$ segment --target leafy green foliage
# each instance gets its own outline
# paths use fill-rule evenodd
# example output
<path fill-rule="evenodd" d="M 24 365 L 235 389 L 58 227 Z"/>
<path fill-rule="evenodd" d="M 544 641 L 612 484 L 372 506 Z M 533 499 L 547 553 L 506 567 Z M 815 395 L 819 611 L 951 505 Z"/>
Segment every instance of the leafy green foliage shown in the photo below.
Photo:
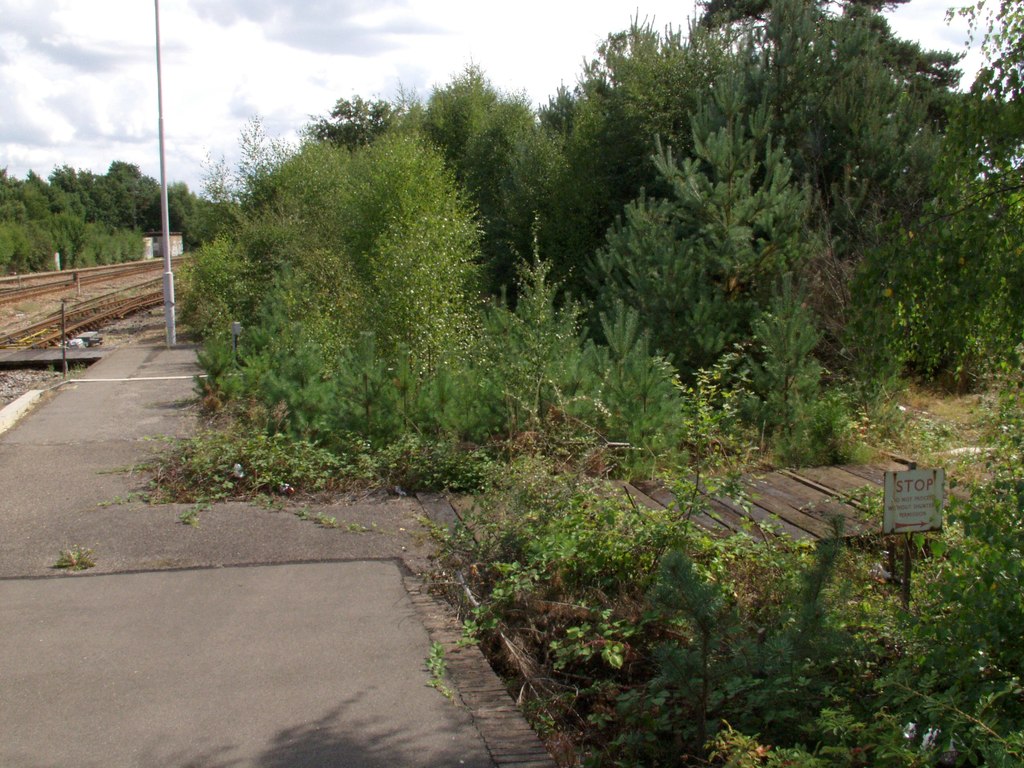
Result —
<path fill-rule="evenodd" d="M 240 173 L 249 173 L 238 194 L 240 219 L 232 235 L 197 254 L 186 312 L 205 333 L 223 333 L 226 318 L 250 327 L 259 325 L 269 293 L 297 340 L 313 344 L 327 360 L 339 347 L 355 343 L 363 332 L 373 332 L 377 344 L 392 355 L 401 345 L 417 355 L 423 366 L 437 365 L 443 354 L 459 354 L 472 334 L 472 303 L 477 235 L 470 213 L 456 193 L 438 155 L 416 138 L 396 134 L 383 137 L 355 153 L 324 143 L 309 144 L 283 158 L 272 148 L 256 152 Z"/>
<path fill-rule="evenodd" d="M 791 446 L 805 439 L 807 430 L 806 413 L 817 399 L 822 370 L 811 355 L 818 342 L 818 335 L 809 312 L 803 305 L 803 298 L 793 287 L 791 277 L 787 274 L 783 279 L 780 292 L 774 297 L 768 311 L 753 322 L 754 341 L 759 347 L 759 359 L 755 359 L 751 376 L 752 387 L 761 399 L 757 421 L 771 434 L 779 431 L 781 440 Z"/>
<path fill-rule="evenodd" d="M 449 699 L 453 699 L 454 693 L 446 684 L 447 664 L 444 647 L 441 643 L 434 641 L 431 645 L 429 654 L 426 658 L 425 663 L 430 679 L 427 684 Z"/>
<path fill-rule="evenodd" d="M 581 756 L 596 765 L 764 765 L 929 766 L 951 742 L 963 761 L 1010 766 L 1021 759 L 1020 546 L 1020 402 L 1008 400 L 988 482 L 951 507 L 946 532 L 916 543 L 914 612 L 900 614 L 891 585 L 878 581 L 875 546 L 800 545 L 758 530 L 718 540 L 694 522 L 735 463 L 749 458 L 751 431 L 767 437 L 775 460 L 800 463 L 848 459 L 855 407 L 864 425 L 903 371 L 992 370 L 1020 341 L 1018 146 L 1013 34 L 992 38 L 1000 53 L 970 99 L 952 95 L 954 57 L 933 54 L 894 38 L 874 1 L 835 8 L 786 0 L 713 4 L 726 13 L 684 36 L 638 24 L 604 42 L 575 91 L 562 90 L 536 118 L 520 96 L 500 93 L 472 66 L 420 105 L 387 110 L 382 103 L 338 102 L 334 138 L 289 149 L 250 131 L 237 178 L 223 177 L 222 231 L 194 267 L 187 313 L 212 337 L 223 337 L 232 319 L 245 325 L 238 356 L 216 339 L 203 350 L 205 402 L 238 415 L 241 433 L 188 446 L 161 471 L 179 492 L 212 499 L 275 492 L 275 482 L 313 491 L 358 485 L 486 491 L 449 547 L 449 565 L 476 603 L 466 629 L 517 676 L 542 727 L 579 733 Z M 676 504 L 653 511 L 593 478 L 664 474 Z M 35 182 L 18 210 L 45 212 L 53 199 Z M 63 219 L 53 230 L 73 242 L 81 232 Z M 1019 13 L 1004 4 L 998 17 L 1014 31 Z"/>
<path fill-rule="evenodd" d="M 480 245 L 487 289 L 493 296 L 505 292 L 514 299 L 517 262 L 531 255 L 534 233 L 534 218 L 551 202 L 550 179 L 558 160 L 557 152 L 545 135 L 539 131 L 529 102 L 524 94 L 507 94 L 496 90 L 478 67 L 471 65 L 444 87 L 435 88 L 426 104 L 422 120 L 422 131 L 443 153 L 447 165 L 476 207 L 482 235 Z"/>
<path fill-rule="evenodd" d="M 929 725 L 955 737 L 960 751 L 988 765 L 1011 765 L 1024 759 L 1024 650 L 1018 630 L 1024 620 L 1024 568 L 1021 557 L 1024 547 L 1024 483 L 1019 456 L 1024 444 L 1024 390 L 1019 370 L 1010 377 L 996 420 L 996 452 L 988 467 L 992 478 L 970 489 L 969 498 L 950 501 L 949 520 L 962 531 L 963 539 L 949 547 L 922 606 L 922 620 L 912 625 L 914 646 L 905 668 L 898 669 L 882 688 L 925 713 Z M 920 672 L 916 679 L 910 676 L 911 665 Z"/>
<path fill-rule="evenodd" d="M 871 252 L 853 289 L 864 307 L 855 329 L 860 344 L 883 342 L 884 353 L 905 361 L 918 374 L 942 378 L 962 391 L 974 387 L 991 375 L 999 362 L 1011 358 L 1024 320 L 1019 296 L 1024 289 L 1020 244 L 1024 230 L 1024 210 L 1021 203 L 1021 129 L 1024 124 L 1018 77 L 1022 57 L 1013 32 L 1021 27 L 1019 8 L 1006 2 L 993 11 L 983 5 L 962 10 L 976 28 L 984 25 L 988 59 L 969 93 L 956 104 L 933 176 L 934 191 L 916 222 L 904 222 L 888 247 Z"/>
<path fill-rule="evenodd" d="M 53 253 L 60 252 L 63 269 L 84 267 L 142 258 L 141 231 L 160 229 L 159 184 L 143 174 L 136 165 L 115 160 L 104 175 L 63 166 L 54 169 L 47 180 L 30 171 L 24 181 L 9 177 L 5 169 L 0 169 L 0 270 L 7 272 L 45 271 L 53 268 Z M 202 236 L 192 225 L 199 222 L 194 213 L 203 206 L 185 184 L 175 184 L 169 191 L 169 209 L 172 229 L 181 232 L 188 248 L 197 245 Z"/>
<path fill-rule="evenodd" d="M 647 188 L 660 194 L 665 187 L 651 161 L 657 135 L 681 156 L 686 156 L 691 146 L 690 122 L 700 100 L 706 96 L 719 73 L 725 57 L 721 39 L 703 30 L 690 30 L 689 37 L 670 27 L 659 31 L 651 21 L 636 19 L 627 30 L 610 34 L 584 68 L 578 85 L 572 92 L 562 89 L 540 113 L 541 123 L 558 139 L 563 158 L 552 173 L 550 206 L 540 211 L 540 249 L 551 256 L 555 274 L 577 297 L 594 295 L 586 275 L 594 253 L 603 246 L 606 234 L 626 204 Z"/>
<path fill-rule="evenodd" d="M 535 462 L 519 462 L 500 479 L 466 519 L 473 536 L 460 539 L 454 557 L 484 600 L 473 612 L 469 630 L 483 643 L 496 642 L 529 656 L 538 667 L 519 667 L 547 718 L 588 719 L 590 744 L 584 746 L 595 765 L 668 765 L 698 753 L 723 720 L 745 729 L 760 728 L 775 743 L 791 743 L 809 733 L 808 714 L 831 700 L 833 686 L 856 668 L 843 655 L 860 646 L 843 633 L 833 614 L 837 603 L 830 584 L 841 563 L 838 538 L 812 550 L 778 541 L 768 544 L 743 536 L 715 540 L 693 527 L 682 509 L 652 510 L 634 507 L 626 497 L 550 474 Z M 560 685 L 571 685 L 576 691 L 570 710 L 562 702 Z"/>
<path fill-rule="evenodd" d="M 306 131 L 308 135 L 318 141 L 327 142 L 353 150 L 371 143 L 377 138 L 386 133 L 396 119 L 396 108 L 389 102 L 381 100 L 367 101 L 357 95 L 350 99 L 339 99 L 327 118 L 317 118 L 307 126 Z"/>
<path fill-rule="evenodd" d="M 801 238 L 807 202 L 805 194 L 793 180 L 788 161 L 769 134 L 765 106 L 748 115 L 735 76 L 727 86 L 715 91 L 715 101 L 695 119 L 693 128 L 694 156 L 678 163 L 670 149 L 661 150 L 654 163 L 674 193 L 673 200 L 641 198 L 627 207 L 624 222 L 609 234 L 607 247 L 596 256 L 594 279 L 605 306 L 620 300 L 637 309 L 646 328 L 651 328 L 654 347 L 669 355 L 680 370 L 688 374 L 713 364 L 722 353 L 747 334 L 759 306 L 765 301 L 777 276 L 801 261 L 804 254 Z"/>
<path fill-rule="evenodd" d="M 311 492 L 322 491 L 335 486 L 343 467 L 337 457 L 308 443 L 291 441 L 286 436 L 244 435 L 210 432 L 182 441 L 177 445 L 173 455 L 156 466 L 155 482 L 163 495 L 178 502 L 203 502 L 279 493 L 282 486 L 286 484 Z"/>
<path fill-rule="evenodd" d="M 761 434 L 769 440 L 777 463 L 789 465 L 830 464 L 849 460 L 855 450 L 850 401 L 838 383 L 834 383 L 830 391 L 824 393 L 821 388 L 823 369 L 812 355 L 820 338 L 803 293 L 793 286 L 791 276 L 785 274 L 767 310 L 753 322 L 754 348 L 748 357 L 750 388 L 754 397 L 751 401 L 751 417 Z"/>

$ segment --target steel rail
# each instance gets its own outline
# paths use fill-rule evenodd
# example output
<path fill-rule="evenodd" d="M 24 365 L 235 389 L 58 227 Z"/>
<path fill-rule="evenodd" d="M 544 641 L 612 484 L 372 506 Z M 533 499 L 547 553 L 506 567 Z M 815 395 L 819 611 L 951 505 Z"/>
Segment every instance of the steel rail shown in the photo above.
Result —
<path fill-rule="evenodd" d="M 163 264 L 156 260 L 143 261 L 83 268 L 57 272 L 47 272 L 24 275 L 0 277 L 0 305 L 7 304 L 49 294 L 78 288 L 82 286 L 137 275 L 161 271 Z M 175 262 L 180 263 L 184 257 L 178 257 Z"/>
<path fill-rule="evenodd" d="M 120 319 L 137 311 L 159 305 L 162 300 L 162 292 L 159 288 L 161 280 L 157 278 L 135 286 L 117 291 L 67 307 L 64 314 L 65 335 L 69 338 L 80 331 L 94 329 L 113 319 Z M 0 348 L 42 348 L 60 344 L 62 339 L 61 326 L 61 313 L 59 312 L 30 325 L 7 332 L 0 339 Z"/>

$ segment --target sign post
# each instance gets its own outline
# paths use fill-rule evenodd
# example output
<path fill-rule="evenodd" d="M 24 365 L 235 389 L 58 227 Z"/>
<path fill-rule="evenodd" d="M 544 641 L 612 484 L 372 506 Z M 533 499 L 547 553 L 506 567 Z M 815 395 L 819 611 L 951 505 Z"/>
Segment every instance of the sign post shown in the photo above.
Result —
<path fill-rule="evenodd" d="M 884 484 L 883 534 L 904 534 L 904 547 L 903 574 L 901 594 L 904 609 L 909 609 L 911 576 L 912 534 L 942 529 L 942 507 L 944 499 L 945 475 L 944 469 L 919 470 L 912 464 L 910 470 L 899 472 L 885 472 Z"/>

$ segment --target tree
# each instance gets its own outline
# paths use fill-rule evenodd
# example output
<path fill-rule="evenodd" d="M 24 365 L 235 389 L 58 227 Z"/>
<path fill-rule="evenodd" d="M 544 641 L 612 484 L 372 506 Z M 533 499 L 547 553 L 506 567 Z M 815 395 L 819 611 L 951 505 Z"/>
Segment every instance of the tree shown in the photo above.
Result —
<path fill-rule="evenodd" d="M 19 191 L 26 218 L 31 221 L 44 221 L 60 209 L 55 194 L 47 182 L 30 169 Z"/>
<path fill-rule="evenodd" d="M 22 181 L 9 176 L 6 168 L 0 168 L 0 222 L 17 221 L 23 221 L 26 215 L 24 204 L 21 198 Z"/>
<path fill-rule="evenodd" d="M 342 98 L 338 100 L 328 117 L 315 118 L 305 129 L 306 135 L 313 140 L 329 142 L 350 149 L 356 149 L 370 144 L 389 130 L 402 113 L 389 102 L 384 100 L 368 101 L 357 95 L 350 100 Z"/>
<path fill-rule="evenodd" d="M 98 185 L 97 196 L 103 222 L 114 228 L 141 229 L 159 229 L 159 219 L 154 221 L 152 217 L 153 201 L 159 198 L 160 192 L 159 184 L 153 178 L 143 175 L 137 165 L 121 161 L 113 161 Z"/>
<path fill-rule="evenodd" d="M 933 169 L 939 157 L 942 133 L 957 97 L 951 92 L 959 77 L 954 54 L 922 50 L 918 45 L 894 37 L 876 1 L 843 3 L 838 6 L 795 0 L 736 2 L 709 2 L 702 25 L 750 37 L 753 54 L 749 63 L 749 105 L 768 104 L 771 131 L 784 145 L 795 175 L 811 187 L 815 226 L 824 244 L 803 275 L 824 335 L 821 350 L 834 363 L 850 365 L 848 340 L 843 332 L 849 320 L 850 281 L 862 262 L 893 239 L 894 229 L 910 227 L 934 193 Z"/>
<path fill-rule="evenodd" d="M 1024 48 L 1019 39 L 1024 30 L 1024 15 L 1018 3 L 1005 2 L 986 15 L 984 6 L 965 9 L 975 31 L 985 24 L 984 43 L 987 59 L 968 95 L 957 104 L 932 173 L 934 193 L 925 203 L 920 217 L 901 226 L 889 247 L 876 251 L 859 272 L 855 290 L 862 308 L 856 328 L 862 344 L 878 345 L 880 338 L 888 343 L 888 349 L 915 372 L 931 376 L 940 375 L 959 388 L 969 388 L 1001 361 L 1008 359 L 1021 340 L 1024 327 L 1024 273 L 1021 244 L 1024 240 L 1024 184 L 1020 175 L 1024 166 L 1024 111 L 1022 107 L 1020 75 L 1024 62 Z"/>
<path fill-rule="evenodd" d="M 623 220 L 609 232 L 606 246 L 596 257 L 592 277 L 601 307 L 611 309 L 618 301 L 637 310 L 645 327 L 651 329 L 654 348 L 671 356 L 677 368 L 686 373 L 711 366 L 724 351 L 749 334 L 751 321 L 766 303 L 776 277 L 806 259 L 809 252 L 805 228 L 808 200 L 805 189 L 797 182 L 779 143 L 769 132 L 768 110 L 764 105 L 750 113 L 744 104 L 743 73 L 738 66 L 692 123 L 694 156 L 677 161 L 671 149 L 662 149 L 653 162 L 672 191 L 673 198 L 649 198 L 643 195 L 628 206 Z"/>
<path fill-rule="evenodd" d="M 656 194 L 669 192 L 650 159 L 654 153 L 656 136 L 680 156 L 688 155 L 691 145 L 690 120 L 722 69 L 725 47 L 716 33 L 691 28 L 688 38 L 670 27 L 659 33 L 650 21 L 635 20 L 627 30 L 610 35 L 599 47 L 596 57 L 584 67 L 580 83 L 571 94 L 563 88 L 541 113 L 541 123 L 560 140 L 564 157 L 553 180 L 551 204 L 540 218 L 540 251 L 553 260 L 555 276 L 576 296 L 591 295 L 592 287 L 587 280 L 587 265 L 603 243 L 605 234 L 626 205 L 644 189 Z"/>
<path fill-rule="evenodd" d="M 444 156 L 447 164 L 478 209 L 482 232 L 481 248 L 489 292 L 496 295 L 505 289 L 514 294 L 516 263 L 532 253 L 534 218 L 550 197 L 549 186 L 557 156 L 554 147 L 539 131 L 534 113 L 524 94 L 505 94 L 494 88 L 479 67 L 469 66 L 445 87 L 435 89 L 427 103 L 423 119 L 423 130 Z"/>
<path fill-rule="evenodd" d="M 393 132 L 354 152 L 328 143 L 309 142 L 278 163 L 259 164 L 254 186 L 246 180 L 242 188 L 259 192 L 241 197 L 240 214 L 228 236 L 196 254 L 189 311 L 206 333 L 223 332 L 223 320 L 228 317 L 253 327 L 267 316 L 265 302 L 275 302 L 274 316 L 284 316 L 282 327 L 299 336 L 279 340 L 282 350 L 313 344 L 327 361 L 335 361 L 339 349 L 356 343 L 364 332 L 374 333 L 380 354 L 388 358 L 404 347 L 424 368 L 436 364 L 443 356 L 464 350 L 472 333 L 478 232 L 470 212 L 438 152 L 414 135 Z"/>

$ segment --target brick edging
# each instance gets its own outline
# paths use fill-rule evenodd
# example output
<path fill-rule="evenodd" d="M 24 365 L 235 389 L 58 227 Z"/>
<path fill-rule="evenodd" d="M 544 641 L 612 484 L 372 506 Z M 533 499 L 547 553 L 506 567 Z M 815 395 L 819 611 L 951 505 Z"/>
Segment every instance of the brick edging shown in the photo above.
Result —
<path fill-rule="evenodd" d="M 448 673 L 456 695 L 467 708 L 497 768 L 556 768 L 556 764 L 533 729 L 529 726 L 479 648 L 475 646 L 460 646 L 461 626 L 451 607 L 429 594 L 421 579 L 405 575 L 404 585 L 432 641 L 441 644 L 444 649 Z"/>

